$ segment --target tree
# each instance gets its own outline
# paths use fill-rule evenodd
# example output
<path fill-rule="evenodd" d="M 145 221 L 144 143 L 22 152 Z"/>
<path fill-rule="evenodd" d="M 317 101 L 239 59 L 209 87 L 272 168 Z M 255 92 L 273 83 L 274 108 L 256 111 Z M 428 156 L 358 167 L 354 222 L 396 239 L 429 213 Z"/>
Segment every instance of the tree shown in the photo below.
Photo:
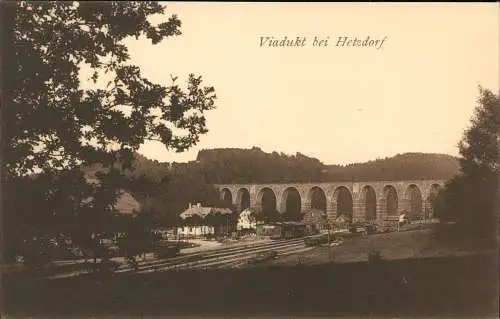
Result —
<path fill-rule="evenodd" d="M 250 209 L 246 209 L 240 213 L 239 217 L 237 221 L 237 230 L 254 230 L 256 227 L 256 219 L 255 215 Z"/>
<path fill-rule="evenodd" d="M 500 101 L 499 96 L 486 89 L 481 88 L 477 106 L 469 128 L 465 130 L 463 137 L 459 143 L 460 159 L 460 173 L 446 184 L 445 189 L 438 195 L 436 206 L 438 216 L 446 220 L 454 220 L 460 225 L 461 236 L 472 235 L 472 238 L 495 239 L 498 223 L 498 212 L 497 201 L 499 168 L 498 159 L 500 152 Z"/>
<path fill-rule="evenodd" d="M 235 224 L 235 220 L 234 213 L 229 213 L 220 211 L 216 209 L 205 217 L 205 222 L 214 228 L 214 233 L 216 237 L 225 234 L 229 234 L 229 229 Z"/>
<path fill-rule="evenodd" d="M 256 213 L 256 220 L 260 222 L 279 222 L 283 220 L 283 217 L 281 213 L 280 213 L 275 209 L 269 209 L 265 211 L 263 210 L 261 211 Z"/>
<path fill-rule="evenodd" d="M 139 67 L 129 63 L 130 57 L 124 41 L 130 37 L 145 38 L 156 44 L 168 37 L 180 35 L 181 21 L 174 15 L 165 18 L 164 22 L 154 26 L 149 19 L 152 15 L 165 14 L 165 6 L 156 2 L 10 2 L 2 5 L 2 74 L 3 78 L 2 125 L 2 185 L 18 185 L 26 175 L 44 181 L 44 203 L 65 204 L 50 206 L 52 215 L 79 215 L 85 210 L 98 211 L 112 211 L 115 199 L 125 180 L 123 171 L 131 168 L 133 155 L 145 141 L 159 141 L 169 149 L 181 152 L 196 144 L 200 136 L 207 132 L 205 112 L 214 108 L 216 96 L 213 87 L 202 86 L 202 77 L 190 74 L 184 89 L 174 76 L 169 86 L 153 83 L 141 74 Z M 3 195 L 6 215 L 14 215 L 25 198 L 22 193 Z M 100 163 L 106 170 L 97 178 L 100 183 L 89 183 L 80 171 L 81 166 L 89 166 Z M 79 74 L 81 68 L 90 68 L 89 77 L 97 88 L 83 89 Z M 73 186 L 69 189 L 63 189 L 68 184 Z"/>
<path fill-rule="evenodd" d="M 216 188 L 212 185 L 206 182 L 201 171 L 200 173 L 196 167 L 188 170 L 174 169 L 171 171 L 165 184 L 161 189 L 161 193 L 155 198 L 154 203 L 155 210 L 165 216 L 164 221 L 175 219 L 186 207 L 187 203 L 199 203 L 206 207 L 219 207 L 220 195 Z"/>
<path fill-rule="evenodd" d="M 121 241 L 121 248 L 126 256 L 133 256 L 141 254 L 144 254 L 153 247 L 154 242 L 154 238 L 151 225 L 152 221 L 151 217 L 147 214 L 141 214 L 133 217 L 126 232 L 126 236 Z"/>

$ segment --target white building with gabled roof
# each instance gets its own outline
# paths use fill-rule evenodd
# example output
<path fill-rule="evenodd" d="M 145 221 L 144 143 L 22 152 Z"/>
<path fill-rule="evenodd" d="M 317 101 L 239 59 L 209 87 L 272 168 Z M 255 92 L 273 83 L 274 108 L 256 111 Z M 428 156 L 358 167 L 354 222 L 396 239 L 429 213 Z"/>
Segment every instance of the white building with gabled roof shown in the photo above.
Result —
<path fill-rule="evenodd" d="M 177 228 L 177 235 L 184 236 L 193 237 L 197 237 L 209 235 L 215 235 L 216 229 L 213 224 L 208 221 L 207 216 L 218 214 L 225 215 L 228 217 L 226 221 L 217 226 L 217 230 L 220 230 L 220 233 L 228 232 L 229 227 L 229 217 L 232 213 L 231 209 L 226 208 L 208 207 L 203 207 L 200 203 L 193 205 L 190 203 L 188 208 L 183 212 L 179 215 L 182 220 L 186 220 L 190 218 L 197 218 L 198 224 L 185 225 Z"/>

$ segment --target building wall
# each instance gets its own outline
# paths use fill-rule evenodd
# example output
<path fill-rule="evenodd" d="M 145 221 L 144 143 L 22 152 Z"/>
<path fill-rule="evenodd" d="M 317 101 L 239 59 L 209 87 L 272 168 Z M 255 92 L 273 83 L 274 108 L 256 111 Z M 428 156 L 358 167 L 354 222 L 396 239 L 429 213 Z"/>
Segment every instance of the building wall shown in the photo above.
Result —
<path fill-rule="evenodd" d="M 178 235 L 189 236 L 198 236 L 209 235 L 209 234 L 213 235 L 215 232 L 214 227 L 210 226 L 184 226 L 182 227 L 178 227 L 177 229 L 177 233 Z"/>

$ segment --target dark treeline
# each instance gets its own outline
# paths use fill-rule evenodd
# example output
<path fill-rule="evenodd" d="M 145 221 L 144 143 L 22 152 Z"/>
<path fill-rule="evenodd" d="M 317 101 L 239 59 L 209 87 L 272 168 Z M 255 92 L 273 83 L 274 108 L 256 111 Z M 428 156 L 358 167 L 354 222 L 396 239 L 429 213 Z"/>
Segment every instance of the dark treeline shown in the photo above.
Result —
<path fill-rule="evenodd" d="M 318 160 L 298 153 L 295 155 L 288 155 L 276 152 L 268 153 L 263 152 L 260 148 L 255 147 L 251 149 L 235 149 L 233 148 L 223 149 L 201 150 L 198 154 L 197 161 L 192 165 L 196 165 L 206 173 L 207 181 L 213 183 L 263 183 L 325 181 L 326 179 L 325 171 L 326 167 Z"/>
<path fill-rule="evenodd" d="M 187 165 L 202 167 L 209 183 L 274 183 L 297 182 L 360 181 L 395 180 L 444 179 L 449 179 L 457 173 L 459 168 L 458 159 L 452 156 L 441 154 L 409 153 L 399 154 L 393 157 L 343 166 L 339 165 L 325 165 L 317 159 L 306 156 L 300 153 L 289 155 L 275 152 L 266 153 L 255 147 L 251 149 L 221 149 L 203 150 L 199 152 L 197 161 Z"/>
<path fill-rule="evenodd" d="M 373 160 L 368 162 L 351 164 L 345 166 L 329 165 L 328 170 L 327 177 L 329 181 L 346 181 L 350 180 L 359 181 L 374 181 L 385 180 L 389 181 L 396 180 L 423 180 L 427 179 L 446 180 L 454 176 L 459 171 L 459 160 L 453 156 L 442 154 L 410 153 L 405 153 L 391 157 Z"/>
<path fill-rule="evenodd" d="M 189 165 L 197 165 L 202 167 L 206 173 L 207 181 L 213 183 L 273 183 L 296 182 L 359 181 L 430 179 L 448 179 L 455 175 L 459 168 L 459 164 L 457 158 L 448 155 L 440 154 L 411 153 L 399 154 L 393 157 L 375 160 L 363 163 L 350 164 L 345 166 L 337 165 L 325 165 L 317 159 L 306 156 L 302 154 L 290 155 L 275 152 L 271 153 L 266 153 L 255 147 L 251 149 L 223 149 L 203 150 L 199 152 L 197 162 Z"/>

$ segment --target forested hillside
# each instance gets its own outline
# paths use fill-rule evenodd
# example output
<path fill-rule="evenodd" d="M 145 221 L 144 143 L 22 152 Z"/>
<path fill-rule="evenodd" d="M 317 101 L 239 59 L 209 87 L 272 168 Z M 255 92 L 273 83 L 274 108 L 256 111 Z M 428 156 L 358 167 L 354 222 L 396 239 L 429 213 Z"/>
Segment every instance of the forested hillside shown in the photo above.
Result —
<path fill-rule="evenodd" d="M 441 154 L 413 153 L 406 153 L 404 154 L 399 154 L 393 157 L 379 159 L 363 163 L 359 163 L 343 166 L 329 165 L 327 175 L 329 181 L 342 181 L 353 180 L 357 181 L 400 180 L 444 179 L 448 179 L 455 175 L 459 169 L 459 163 L 457 158 L 449 155 Z"/>
<path fill-rule="evenodd" d="M 197 160 L 187 163 L 161 163 L 137 154 L 135 160 L 135 171 L 127 173 L 129 176 L 140 177 L 152 183 L 153 187 L 140 182 L 132 183 L 129 190 L 142 205 L 142 210 L 156 213 L 165 222 L 171 222 L 191 203 L 200 202 L 206 205 L 220 205 L 219 196 L 213 185 L 219 183 L 273 183 L 296 182 L 359 181 L 429 179 L 449 179 L 459 170 L 457 158 L 448 155 L 438 154 L 408 153 L 371 161 L 343 166 L 337 165 L 325 165 L 317 159 L 300 154 L 290 155 L 275 152 L 267 153 L 256 147 L 251 149 L 221 149 L 201 150 L 198 154 Z M 97 166 L 85 169 L 89 175 L 101 169 Z"/>
<path fill-rule="evenodd" d="M 224 149 L 202 150 L 198 153 L 197 163 L 192 165 L 197 165 L 206 173 L 207 181 L 211 183 L 267 183 L 290 182 L 324 181 L 328 178 L 325 172 L 326 167 L 317 159 L 308 157 L 299 153 L 295 155 L 288 155 L 281 153 L 274 152 L 270 153 L 265 153 L 260 149 L 255 147 L 251 149 Z"/>
<path fill-rule="evenodd" d="M 409 180 L 430 179 L 449 179 L 459 170 L 459 164 L 457 158 L 449 155 L 439 154 L 411 153 L 399 154 L 393 157 L 342 166 L 338 165 L 325 165 L 317 159 L 300 154 L 290 155 L 275 152 L 267 154 L 258 148 L 250 149 L 221 149 L 203 150 L 199 152 L 197 162 L 191 165 L 202 166 L 210 183 L 242 183 L 301 182 L 344 181 Z"/>

